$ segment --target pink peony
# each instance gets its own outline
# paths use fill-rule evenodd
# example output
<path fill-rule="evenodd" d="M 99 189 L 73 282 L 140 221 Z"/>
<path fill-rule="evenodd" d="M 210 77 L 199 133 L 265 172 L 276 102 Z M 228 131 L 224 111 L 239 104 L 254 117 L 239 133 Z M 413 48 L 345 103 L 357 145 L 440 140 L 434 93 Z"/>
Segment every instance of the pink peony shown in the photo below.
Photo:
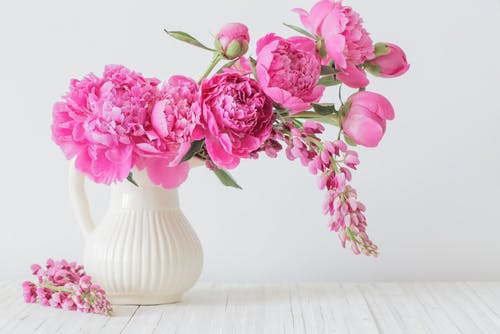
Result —
<path fill-rule="evenodd" d="M 336 68 L 342 72 L 337 77 L 341 80 L 346 79 L 345 83 L 354 88 L 365 87 L 368 82 L 363 70 L 356 71 L 355 67 L 360 65 L 374 57 L 374 49 L 372 41 L 367 32 L 362 25 L 362 20 L 358 13 L 354 11 L 349 7 L 343 6 L 341 1 L 327 0 L 319 0 L 312 8 L 309 13 L 303 9 L 295 9 L 294 11 L 299 14 L 303 25 L 312 33 L 324 39 L 326 49 L 328 58 L 325 62 L 332 60 L 335 64 Z"/>
<path fill-rule="evenodd" d="M 378 43 L 375 45 L 384 51 L 380 54 L 377 54 L 376 58 L 373 59 L 366 63 L 366 67 L 369 72 L 377 76 L 387 78 L 391 78 L 400 76 L 407 72 L 410 66 L 407 61 L 405 52 L 399 46 L 389 43 Z"/>
<path fill-rule="evenodd" d="M 64 101 L 54 104 L 52 131 L 54 141 L 60 146 L 68 159 L 77 156 L 75 167 L 96 182 L 108 184 L 126 179 L 133 164 L 134 143 L 131 138 L 135 136 L 143 136 L 145 131 L 143 127 L 145 119 L 156 101 L 158 94 L 158 80 L 144 78 L 139 74 L 119 65 L 110 65 L 105 68 L 103 79 L 91 74 L 81 80 L 72 80 L 69 93 L 64 97 Z"/>
<path fill-rule="evenodd" d="M 310 108 L 310 103 L 318 101 L 322 95 L 325 88 L 324 86 L 317 86 L 321 70 L 321 60 L 316 50 L 316 46 L 314 41 L 305 37 L 294 37 L 286 39 L 269 33 L 257 42 L 257 59 L 256 72 L 260 85 L 268 96 L 283 107 L 290 110 L 295 113 L 306 110 Z"/>
<path fill-rule="evenodd" d="M 203 81 L 201 87 L 201 97 L 202 115 L 200 121 L 202 125 L 197 132 L 199 138 L 205 136 L 207 152 L 218 167 L 231 169 L 237 166 L 241 158 L 250 158 L 252 152 L 258 149 L 261 145 L 270 135 L 272 129 L 273 115 L 272 102 L 265 94 L 256 81 L 248 77 L 235 73 L 222 73 Z"/>
<path fill-rule="evenodd" d="M 148 176 L 153 183 L 168 189 L 177 187 L 187 178 L 189 167 L 187 162 L 179 163 L 191 146 L 193 130 L 199 121 L 201 111 L 199 103 L 199 88 L 195 81 L 189 78 L 181 76 L 173 76 L 163 86 L 160 97 L 148 114 L 144 127 L 143 136 L 135 138 L 138 154 L 142 157 L 137 159 L 136 163 L 139 169 L 147 169 Z"/>
<path fill-rule="evenodd" d="M 216 48 L 228 59 L 235 59 L 244 55 L 248 51 L 248 47 L 250 39 L 247 26 L 241 23 L 229 23 L 222 27 L 217 36 L 216 41 Z"/>
<path fill-rule="evenodd" d="M 343 128 L 345 133 L 358 144 L 368 147 L 376 147 L 385 133 L 386 125 L 386 120 L 390 120 L 394 119 L 394 111 L 392 106 L 386 98 L 379 94 L 371 92 L 363 91 L 353 94 L 349 99 L 350 109 L 346 117 L 342 122 Z"/>

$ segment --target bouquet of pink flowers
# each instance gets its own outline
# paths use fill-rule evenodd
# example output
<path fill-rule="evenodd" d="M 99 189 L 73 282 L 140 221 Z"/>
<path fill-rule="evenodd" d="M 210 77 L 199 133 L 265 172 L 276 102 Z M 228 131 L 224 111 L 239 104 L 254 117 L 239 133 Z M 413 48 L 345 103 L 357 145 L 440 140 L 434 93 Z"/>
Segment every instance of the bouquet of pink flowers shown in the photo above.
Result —
<path fill-rule="evenodd" d="M 386 121 L 394 119 L 394 111 L 390 102 L 380 94 L 366 90 L 369 83 L 366 71 L 378 77 L 398 77 L 409 69 L 404 52 L 398 46 L 388 43 L 373 43 L 357 12 L 335 0 L 320 0 L 308 11 L 295 8 L 303 27 L 286 25 L 300 35 L 286 38 L 272 33 L 258 39 L 255 57 L 245 57 L 250 41 L 247 27 L 240 23 L 231 23 L 224 26 L 216 36 L 214 48 L 206 46 L 189 34 L 179 31 L 166 31 L 170 36 L 213 53 L 213 59 L 206 71 L 198 81 L 177 74 L 161 84 L 159 79 L 145 77 L 120 65 L 107 65 L 102 76 L 91 74 L 80 80 L 72 80 L 67 95 L 54 105 L 52 130 L 53 138 L 68 159 L 76 157 L 75 167 L 95 182 L 107 184 L 128 180 L 136 185 L 131 172 L 133 167 L 146 171 L 152 182 L 165 188 L 175 188 L 185 181 L 189 172 L 188 160 L 194 158 L 202 159 L 224 185 L 241 188 L 227 171 L 237 167 L 241 159 L 256 158 L 263 152 L 274 159 L 280 150 L 284 150 L 288 159 L 298 160 L 319 178 L 318 187 L 326 192 L 324 211 L 330 218 L 330 228 L 338 234 L 344 248 L 348 242 L 355 254 L 377 255 L 377 248 L 366 234 L 365 206 L 358 201 L 356 191 L 350 184 L 352 173 L 359 163 L 358 154 L 350 147 L 358 145 L 373 147 L 379 143 L 386 130 Z M 338 127 L 338 136 L 331 140 L 320 139 L 324 129 L 322 123 Z M 344 100 L 341 89 L 344 84 L 358 90 Z M 338 99 L 325 93 L 325 87 L 338 86 Z M 319 102 L 324 96 L 329 102 Z"/>

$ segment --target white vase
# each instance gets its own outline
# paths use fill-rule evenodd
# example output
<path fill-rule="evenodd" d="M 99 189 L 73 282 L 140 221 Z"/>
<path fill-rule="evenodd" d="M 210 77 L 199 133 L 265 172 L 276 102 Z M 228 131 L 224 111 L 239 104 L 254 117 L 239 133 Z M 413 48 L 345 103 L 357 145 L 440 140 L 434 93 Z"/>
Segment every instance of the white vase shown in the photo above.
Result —
<path fill-rule="evenodd" d="M 69 173 L 70 192 L 77 219 L 85 236 L 84 266 L 86 271 L 94 281 L 102 286 L 112 304 L 157 304 L 180 302 L 182 294 L 192 287 L 201 273 L 203 258 L 200 241 L 179 207 L 177 190 L 167 190 L 152 184 L 144 171 L 133 170 L 133 174 L 139 188 L 127 181 L 111 186 L 111 199 L 109 207 L 102 222 L 96 226 L 92 222 L 87 199 L 84 190 L 84 177 L 72 166 Z"/>

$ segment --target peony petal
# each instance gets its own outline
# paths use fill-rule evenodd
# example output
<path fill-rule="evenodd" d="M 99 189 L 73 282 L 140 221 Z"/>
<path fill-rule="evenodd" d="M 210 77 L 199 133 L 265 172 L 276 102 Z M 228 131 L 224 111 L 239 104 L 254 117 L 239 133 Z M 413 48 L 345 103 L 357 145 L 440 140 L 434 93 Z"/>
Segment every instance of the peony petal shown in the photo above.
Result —
<path fill-rule="evenodd" d="M 229 153 L 225 151 L 223 147 L 216 137 L 212 136 L 206 138 L 206 147 L 208 152 L 210 156 L 217 166 L 223 168 L 232 169 L 238 166 L 240 160 L 238 157 L 234 156 Z"/>
<path fill-rule="evenodd" d="M 151 121 L 152 125 L 155 130 L 160 136 L 161 137 L 166 137 L 168 134 L 168 127 L 167 122 L 164 111 L 166 105 L 166 101 L 162 100 L 157 102 L 154 107 L 151 114 Z"/>
<path fill-rule="evenodd" d="M 343 69 L 347 66 L 347 62 L 344 55 L 344 51 L 346 44 L 346 40 L 344 36 L 340 34 L 331 33 L 325 36 L 325 45 L 328 56 L 333 60 L 335 64 L 338 68 Z"/>
<path fill-rule="evenodd" d="M 346 134 L 358 144 L 368 147 L 376 147 L 385 133 L 385 120 L 372 113 L 368 110 L 362 107 L 352 106 L 346 118 L 343 123 L 343 128 Z"/>
<path fill-rule="evenodd" d="M 348 63 L 346 69 L 341 72 L 337 74 L 337 78 L 341 81 L 348 86 L 352 88 L 361 88 L 365 87 L 369 84 L 369 80 L 367 79 L 366 72 L 350 63 Z"/>
<path fill-rule="evenodd" d="M 145 164 L 147 173 L 152 183 L 160 186 L 166 189 L 174 189 L 178 187 L 187 179 L 189 171 L 189 164 L 185 162 L 173 167 L 169 167 L 169 161 L 165 159 L 159 158 L 150 158 L 141 164 Z"/>

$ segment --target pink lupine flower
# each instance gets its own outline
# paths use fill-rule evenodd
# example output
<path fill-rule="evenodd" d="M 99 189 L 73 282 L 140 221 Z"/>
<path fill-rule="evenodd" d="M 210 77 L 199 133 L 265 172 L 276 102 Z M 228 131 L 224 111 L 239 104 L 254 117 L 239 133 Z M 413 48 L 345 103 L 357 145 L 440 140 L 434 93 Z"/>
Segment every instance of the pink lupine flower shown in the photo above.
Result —
<path fill-rule="evenodd" d="M 222 27 L 218 34 L 216 38 L 216 48 L 223 54 L 225 58 L 230 60 L 235 59 L 244 55 L 248 51 L 248 47 L 250 39 L 247 26 L 241 23 L 229 23 Z"/>
<path fill-rule="evenodd" d="M 379 94 L 372 92 L 363 91 L 353 94 L 349 99 L 350 108 L 346 117 L 342 123 L 345 133 L 358 144 L 368 147 L 376 147 L 385 133 L 386 125 L 386 120 L 390 120 L 394 119 L 394 110 L 391 104 L 386 98 Z"/>
<path fill-rule="evenodd" d="M 90 276 L 85 274 L 82 267 L 73 262 L 69 264 L 66 260 L 56 261 L 49 259 L 44 269 L 38 265 L 32 265 L 33 273 L 37 278 L 38 284 L 26 281 L 22 284 L 23 290 L 23 295 L 26 302 L 31 303 L 38 303 L 44 306 L 48 306 L 68 310 L 77 310 L 82 312 L 102 314 L 110 315 L 112 311 L 111 306 L 105 295 L 104 290 L 97 285 L 92 283 Z"/>
<path fill-rule="evenodd" d="M 347 145 L 342 140 L 329 141 L 319 144 L 319 138 L 315 135 L 323 132 L 322 126 L 316 125 L 311 120 L 300 129 L 290 122 L 286 123 L 285 133 L 289 132 L 289 136 L 284 138 L 287 145 L 286 154 L 290 160 L 300 159 L 302 164 L 307 167 L 312 174 L 318 174 L 318 187 L 327 192 L 326 200 L 323 205 L 323 212 L 331 217 L 331 229 L 337 232 L 344 248 L 349 241 L 352 251 L 356 254 L 362 253 L 366 255 L 377 256 L 377 248 L 370 240 L 366 233 L 366 220 L 363 214 L 364 208 L 363 204 L 357 201 L 354 189 L 348 184 L 352 177 L 350 169 L 355 169 L 359 163 L 357 152 L 347 149 Z"/>
<path fill-rule="evenodd" d="M 343 247 L 345 247 L 347 241 L 350 241 L 352 251 L 356 254 L 360 254 L 377 256 L 378 247 L 371 241 L 366 233 L 366 219 L 363 213 L 365 211 L 365 207 L 361 202 L 357 201 L 357 193 L 349 184 L 345 189 L 342 197 L 333 197 L 332 206 L 335 213 L 340 213 L 332 215 L 331 229 L 338 232 L 339 238 Z"/>
<path fill-rule="evenodd" d="M 317 51 L 315 42 L 309 38 L 303 37 L 293 37 L 285 39 L 274 34 L 269 34 L 261 38 L 257 43 L 257 56 L 256 73 L 260 84 L 268 96 L 283 107 L 290 110 L 294 113 L 306 110 L 311 107 L 311 102 L 317 102 L 321 97 L 325 88 L 326 87 L 317 85 L 320 76 L 321 68 L 321 60 Z"/>
<path fill-rule="evenodd" d="M 24 300 L 29 303 L 35 303 L 36 301 L 37 294 L 36 293 L 36 286 L 34 283 L 27 281 L 26 281 L 22 283 L 23 293 Z"/>
<path fill-rule="evenodd" d="M 360 162 L 357 152 L 349 150 L 349 151 L 346 152 L 344 159 L 344 164 L 350 168 L 355 169 Z"/>
<path fill-rule="evenodd" d="M 308 13 L 305 9 L 295 9 L 294 11 L 299 14 L 302 24 L 313 34 L 323 39 L 325 44 L 327 55 L 326 63 L 331 60 L 340 72 L 336 77 L 351 87 L 356 88 L 364 87 L 369 83 L 364 72 L 357 67 L 374 57 L 374 48 L 373 43 L 367 32 L 362 25 L 362 20 L 358 13 L 350 7 L 342 5 L 342 1 L 328 0 L 319 0 Z"/>
<path fill-rule="evenodd" d="M 367 70 L 374 75 L 381 77 L 387 78 L 391 78 L 400 76 L 407 72 L 410 66 L 407 61 L 406 55 L 402 49 L 398 46 L 394 44 L 388 43 L 377 43 L 378 48 L 383 50 L 382 54 L 378 54 L 375 58 L 369 61 L 365 65 Z"/>
<path fill-rule="evenodd" d="M 189 168 L 188 162 L 179 163 L 190 148 L 193 138 L 193 132 L 200 119 L 199 88 L 195 81 L 183 76 L 173 76 L 163 86 L 158 100 L 148 114 L 145 122 L 143 135 L 136 138 L 136 150 L 139 156 L 136 160 L 136 164 L 139 169 L 146 169 L 149 177 L 152 182 L 167 189 L 176 188 L 187 179 Z"/>
<path fill-rule="evenodd" d="M 69 93 L 65 96 L 64 101 L 54 104 L 52 131 L 54 141 L 60 146 L 68 159 L 77 156 L 75 167 L 94 181 L 100 183 L 109 184 L 125 179 L 133 165 L 133 157 L 134 143 L 130 137 L 145 135 L 143 126 L 145 118 L 156 101 L 158 94 L 158 80 L 144 78 L 139 74 L 119 65 L 110 65 L 105 68 L 102 80 L 91 74 L 81 80 L 72 80 Z"/>
<path fill-rule="evenodd" d="M 198 137 L 206 137 L 206 147 L 210 156 L 218 167 L 230 169 L 234 168 L 239 164 L 240 158 L 250 158 L 253 151 L 257 150 L 270 135 L 274 117 L 272 107 L 272 102 L 264 93 L 257 82 L 247 76 L 243 76 L 236 73 L 222 73 L 203 81 L 201 87 L 201 99 L 202 115 L 200 121 L 201 125 L 196 132 Z"/>

